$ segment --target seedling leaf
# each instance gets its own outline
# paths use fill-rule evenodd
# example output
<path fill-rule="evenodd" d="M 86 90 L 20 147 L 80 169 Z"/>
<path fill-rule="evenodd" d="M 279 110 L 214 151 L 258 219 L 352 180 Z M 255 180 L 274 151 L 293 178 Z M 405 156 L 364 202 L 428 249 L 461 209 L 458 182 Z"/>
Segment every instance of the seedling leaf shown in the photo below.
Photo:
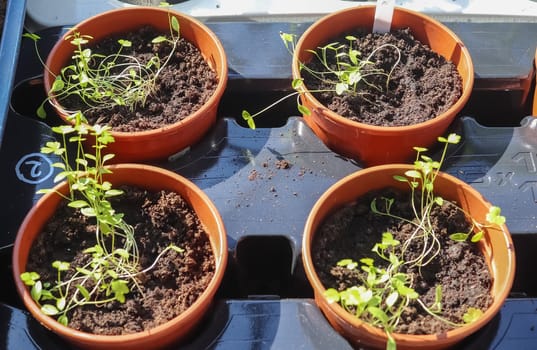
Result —
<path fill-rule="evenodd" d="M 89 292 L 84 286 L 80 285 L 76 285 L 76 288 L 79 290 L 83 297 L 85 301 L 89 301 L 90 300 L 90 296 Z"/>
<path fill-rule="evenodd" d="M 408 179 L 406 177 L 399 175 L 394 175 L 393 177 L 396 181 L 403 182 L 408 182 Z"/>
<path fill-rule="evenodd" d="M 332 288 L 328 288 L 324 293 L 325 298 L 327 299 L 328 303 L 336 303 L 340 301 L 340 293 L 336 290 Z"/>
<path fill-rule="evenodd" d="M 41 312 L 46 315 L 49 316 L 53 316 L 58 314 L 59 312 L 59 311 L 54 305 L 48 304 L 46 304 L 41 307 Z"/>
<path fill-rule="evenodd" d="M 353 269 L 357 267 L 358 264 L 354 261 L 351 259 L 344 259 L 337 262 L 337 266 L 340 266 L 345 267 L 349 269 Z"/>
<path fill-rule="evenodd" d="M 119 39 L 118 42 L 121 46 L 126 47 L 130 47 L 132 46 L 132 42 L 128 40 L 123 39 Z"/>
<path fill-rule="evenodd" d="M 38 35 L 34 33 L 24 33 L 22 36 L 26 38 L 28 38 L 34 41 L 37 41 L 41 39 L 42 38 Z"/>
<path fill-rule="evenodd" d="M 409 170 L 405 172 L 405 174 L 406 176 L 414 179 L 421 179 L 422 177 L 421 173 L 419 171 L 413 170 Z"/>
<path fill-rule="evenodd" d="M 34 272 L 25 272 L 20 275 L 21 280 L 23 281 L 25 285 L 29 286 L 33 286 L 40 278 L 40 276 L 38 273 Z"/>
<path fill-rule="evenodd" d="M 41 299 L 42 293 L 42 285 L 41 281 L 37 281 L 32 287 L 30 291 L 30 294 L 33 300 L 37 302 L 38 301 Z"/>
<path fill-rule="evenodd" d="M 472 236 L 471 241 L 472 243 L 476 243 L 480 241 L 483 237 L 484 236 L 484 232 L 483 231 L 479 231 Z"/>
<path fill-rule="evenodd" d="M 62 315 L 58 317 L 57 321 L 61 324 L 67 327 L 68 325 L 68 319 L 66 315 Z"/>
<path fill-rule="evenodd" d="M 166 38 L 163 36 L 159 36 L 157 37 L 153 39 L 152 38 L 152 43 L 156 44 L 161 43 L 166 41 Z"/>
<path fill-rule="evenodd" d="M 297 104 L 297 108 L 300 113 L 305 116 L 307 116 L 311 115 L 311 111 L 305 106 L 302 104 Z"/>
<path fill-rule="evenodd" d="M 177 33 L 180 33 L 180 25 L 178 20 L 177 17 L 173 16 L 171 18 L 171 26 L 173 30 Z"/>
<path fill-rule="evenodd" d="M 68 262 L 64 262 L 56 260 L 56 261 L 53 262 L 52 265 L 56 270 L 61 271 L 66 271 L 69 269 L 70 265 Z"/>
<path fill-rule="evenodd" d="M 243 110 L 242 113 L 242 117 L 247 123 L 249 127 L 249 128 L 254 129 L 256 128 L 255 122 L 254 122 L 253 118 L 249 112 L 245 110 Z"/>
<path fill-rule="evenodd" d="M 480 309 L 472 308 L 473 307 L 469 308 L 463 316 L 463 321 L 467 324 L 473 323 L 483 315 L 483 313 Z"/>
<path fill-rule="evenodd" d="M 486 216 L 486 219 L 489 223 L 494 224 L 499 226 L 505 223 L 506 220 L 504 216 L 500 215 L 501 213 L 501 208 L 497 206 L 490 206 L 489 211 Z"/>
<path fill-rule="evenodd" d="M 450 239 L 454 241 L 461 242 L 463 242 L 467 240 L 469 235 L 468 233 L 464 233 L 458 232 L 459 233 L 454 233 L 449 235 Z"/>
<path fill-rule="evenodd" d="M 123 303 L 125 302 L 125 295 L 130 291 L 125 280 L 115 280 L 111 282 L 111 286 L 112 290 L 114 293 L 114 298 L 120 302 Z"/>
<path fill-rule="evenodd" d="M 57 299 L 56 304 L 56 306 L 59 311 L 63 311 L 65 308 L 66 304 L 66 300 L 63 296 L 62 298 Z"/>
<path fill-rule="evenodd" d="M 86 201 L 82 200 L 76 200 L 78 201 L 73 201 L 68 203 L 68 206 L 74 208 L 81 208 L 88 207 L 89 205 Z"/>
<path fill-rule="evenodd" d="M 291 84 L 293 89 L 297 90 L 299 87 L 303 86 L 303 79 L 299 78 L 295 79 L 294 79 Z"/>
<path fill-rule="evenodd" d="M 377 307 L 375 307 L 371 306 L 367 308 L 367 310 L 374 318 L 378 320 L 383 324 L 387 324 L 389 320 L 389 318 L 387 314 L 384 311 Z"/>
<path fill-rule="evenodd" d="M 64 81 L 58 76 L 53 83 L 52 88 L 51 86 L 50 92 L 52 93 L 63 90 L 65 86 Z"/>
<path fill-rule="evenodd" d="M 388 307 L 392 307 L 395 304 L 399 297 L 399 293 L 397 291 L 394 291 L 386 298 L 385 302 Z"/>

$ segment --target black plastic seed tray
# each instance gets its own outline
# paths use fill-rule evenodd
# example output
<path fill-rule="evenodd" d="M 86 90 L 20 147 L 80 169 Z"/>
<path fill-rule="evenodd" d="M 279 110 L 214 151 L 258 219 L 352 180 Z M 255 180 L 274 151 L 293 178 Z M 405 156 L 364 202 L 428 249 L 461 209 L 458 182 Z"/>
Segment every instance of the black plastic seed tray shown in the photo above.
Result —
<path fill-rule="evenodd" d="M 312 292 L 303 273 L 300 255 L 303 225 L 310 210 L 323 191 L 346 175 L 364 168 L 359 162 L 342 157 L 327 149 L 297 114 L 294 101 L 284 104 L 260 118 L 257 131 L 246 129 L 240 120 L 240 110 L 262 107 L 290 90 L 290 57 L 279 41 L 278 32 L 285 31 L 300 34 L 310 23 L 208 22 L 221 39 L 228 55 L 230 81 L 219 111 L 218 122 L 201 142 L 157 165 L 174 171 L 190 179 L 206 192 L 219 209 L 227 229 L 230 253 L 229 266 L 212 311 L 193 337 L 176 347 L 190 349 L 350 349 L 350 344 L 332 329 L 312 299 Z M 537 118 L 528 117 L 535 84 L 534 54 L 537 43 L 537 23 L 498 23 L 446 22 L 468 45 L 476 67 L 476 82 L 472 97 L 463 114 L 450 128 L 463 136 L 463 142 L 452 149 L 444 170 L 468 182 L 494 203 L 502 207 L 512 234 L 517 255 L 517 274 L 511 294 L 498 316 L 485 328 L 459 345 L 459 349 L 537 349 L 537 283 L 534 278 L 535 254 L 537 247 Z M 41 76 L 42 68 L 37 60 L 31 43 L 23 41 L 0 156 L 3 200 L 0 212 L 2 224 L 0 235 L 0 349 L 51 349 L 68 348 L 66 344 L 41 326 L 26 312 L 14 290 L 10 267 L 11 250 L 17 228 L 26 213 L 38 197 L 35 193 L 37 189 L 51 186 L 54 175 L 49 159 L 39 154 L 40 145 L 53 138 L 50 125 L 35 118 L 35 109 L 44 97 Z M 66 28 L 50 28 L 41 32 L 41 48 L 45 54 Z M 280 160 L 286 160 L 290 167 L 278 167 Z"/>
<path fill-rule="evenodd" d="M 3 79 L 0 79 L 0 144 L 2 141 L 2 137 L 7 119 L 11 87 L 13 85 L 18 58 L 20 43 L 20 39 L 22 32 L 25 18 L 26 0 L 11 0 L 7 1 L 3 26 L 0 30 L 0 75 Z"/>

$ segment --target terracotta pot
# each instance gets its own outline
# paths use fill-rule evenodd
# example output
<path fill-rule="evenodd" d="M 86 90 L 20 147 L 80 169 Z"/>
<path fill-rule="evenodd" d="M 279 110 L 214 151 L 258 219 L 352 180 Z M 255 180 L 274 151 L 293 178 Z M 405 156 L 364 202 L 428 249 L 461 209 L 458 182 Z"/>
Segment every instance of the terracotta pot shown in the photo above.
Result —
<path fill-rule="evenodd" d="M 83 21 L 76 25 L 76 29 L 69 30 L 64 36 L 70 35 L 74 30 L 86 35 L 91 35 L 96 42 L 112 34 L 130 31 L 145 25 L 151 25 L 164 32 L 169 32 L 169 23 L 168 16 L 170 12 L 179 19 L 181 35 L 199 49 L 205 60 L 216 73 L 218 79 L 218 83 L 215 93 L 200 109 L 182 121 L 153 130 L 134 132 L 112 132 L 116 142 L 107 146 L 107 152 L 115 154 L 115 162 L 126 162 L 162 159 L 183 149 L 197 142 L 215 122 L 218 104 L 224 92 L 227 82 L 227 59 L 222 45 L 214 33 L 202 23 L 191 17 L 171 10 L 154 7 L 126 7 L 105 12 Z M 45 69 L 44 76 L 44 84 L 47 94 L 56 76 L 60 71 L 70 60 L 73 52 L 73 45 L 61 38 L 53 48 L 48 57 L 46 64 L 50 71 Z M 61 118 L 66 120 L 66 114 L 59 108 L 54 107 Z M 59 102 L 52 98 L 53 106 L 59 106 Z"/>
<path fill-rule="evenodd" d="M 315 204 L 307 220 L 304 232 L 302 250 L 305 273 L 314 290 L 315 301 L 333 327 L 354 345 L 378 348 L 385 348 L 387 340 L 384 330 L 369 325 L 348 313 L 337 303 L 329 304 L 323 295 L 325 290 L 314 268 L 311 256 L 311 246 L 314 235 L 326 217 L 339 208 L 354 201 L 363 194 L 390 186 L 406 190 L 408 185 L 394 180 L 393 175 L 400 175 L 412 167 L 406 165 L 382 165 L 361 170 L 342 179 L 327 190 Z M 488 229 L 480 243 L 483 252 L 492 275 L 493 284 L 491 289 L 493 303 L 476 322 L 439 335 L 417 335 L 393 334 L 398 349 L 437 349 L 449 347 L 464 339 L 488 323 L 499 311 L 512 286 L 515 272 L 515 256 L 514 247 L 507 227 L 503 224 L 500 229 Z M 435 182 L 436 193 L 446 199 L 457 201 L 464 210 L 477 220 L 483 222 L 491 204 L 469 185 L 447 174 L 440 173 Z"/>
<path fill-rule="evenodd" d="M 417 145 L 426 147 L 432 144 L 448 127 L 469 98 L 474 83 L 474 70 L 469 52 L 460 39 L 449 29 L 437 21 L 422 14 L 401 8 L 396 8 L 393 15 L 392 30 L 408 27 L 417 39 L 448 60 L 453 62 L 462 78 L 462 94 L 458 101 L 445 112 L 428 121 L 410 126 L 384 127 L 374 126 L 352 121 L 331 111 L 324 106 L 310 93 L 305 86 L 301 86 L 301 101 L 311 112 L 310 116 L 305 115 L 304 120 L 324 143 L 333 150 L 345 156 L 361 160 L 368 165 L 403 162 L 414 156 L 413 146 Z M 339 11 L 321 18 L 305 31 L 297 43 L 292 65 L 293 78 L 301 78 L 299 62 L 309 62 L 313 56 L 307 49 L 314 50 L 341 34 L 357 28 L 368 28 L 372 30 L 374 20 L 375 6 L 360 6 Z"/>
<path fill-rule="evenodd" d="M 172 172 L 152 166 L 129 164 L 110 166 L 113 172 L 108 179 L 116 186 L 123 184 L 129 184 L 152 190 L 167 189 L 178 193 L 183 196 L 197 214 L 208 233 L 215 259 L 215 274 L 206 289 L 188 310 L 166 323 L 147 331 L 126 335 L 116 336 L 96 335 L 75 330 L 62 325 L 52 318 L 43 314 L 31 297 L 28 289 L 20 279 L 20 274 L 25 271 L 30 249 L 34 241 L 39 234 L 42 228 L 53 214 L 61 200 L 60 196 L 52 193 L 44 195 L 36 204 L 27 215 L 18 232 L 13 250 L 13 273 L 17 290 L 27 308 L 40 323 L 77 347 L 93 349 L 152 349 L 161 347 L 180 340 L 188 335 L 200 322 L 211 305 L 214 296 L 222 280 L 226 268 L 228 255 L 226 234 L 223 222 L 215 206 L 202 190 L 188 180 Z M 65 182 L 56 187 L 63 193 L 67 193 L 68 187 Z"/>

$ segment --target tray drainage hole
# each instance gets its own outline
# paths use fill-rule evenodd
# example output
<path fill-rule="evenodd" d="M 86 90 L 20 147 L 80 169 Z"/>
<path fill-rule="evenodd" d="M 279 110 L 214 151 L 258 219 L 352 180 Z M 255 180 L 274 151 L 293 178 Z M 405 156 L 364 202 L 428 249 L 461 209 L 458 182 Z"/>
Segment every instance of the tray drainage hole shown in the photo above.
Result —
<path fill-rule="evenodd" d="M 47 116 L 45 120 L 38 117 L 37 114 L 37 110 L 40 105 L 46 98 L 42 77 L 34 77 L 20 82 L 14 86 L 11 97 L 10 104 L 12 110 L 20 115 L 44 122 L 52 126 L 59 125 L 64 123 L 56 114 L 52 107 L 47 102 L 45 105 L 45 109 Z"/>
<path fill-rule="evenodd" d="M 15 283 L 13 279 L 11 259 L 12 259 L 12 249 L 2 247 L 0 250 L 0 280 L 2 280 L 3 288 L 0 288 L 0 303 L 9 305 L 17 308 L 24 309 L 24 305 L 19 297 L 15 287 Z"/>
<path fill-rule="evenodd" d="M 513 241 L 516 254 L 516 272 L 513 284 L 509 297 L 514 298 L 537 298 L 537 279 L 535 279 L 535 271 L 534 264 L 528 262 L 533 262 L 537 248 L 537 235 L 531 233 L 529 234 L 517 234 L 512 236 Z"/>
<path fill-rule="evenodd" d="M 237 264 L 238 284 L 239 292 L 243 297 L 252 296 L 277 296 L 281 297 L 289 294 L 289 287 L 291 278 L 293 255 L 292 245 L 288 238 L 281 236 L 248 236 L 239 240 L 237 243 L 235 256 Z"/>

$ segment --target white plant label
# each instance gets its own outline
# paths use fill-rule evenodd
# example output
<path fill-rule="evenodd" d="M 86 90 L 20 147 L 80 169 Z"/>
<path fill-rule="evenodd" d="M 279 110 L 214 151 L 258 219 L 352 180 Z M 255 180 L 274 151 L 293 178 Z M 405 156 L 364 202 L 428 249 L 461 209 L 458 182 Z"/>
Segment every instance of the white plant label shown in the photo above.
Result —
<path fill-rule="evenodd" d="M 374 23 L 373 28 L 373 33 L 385 33 L 390 32 L 395 3 L 395 0 L 378 0 L 376 6 Z"/>

